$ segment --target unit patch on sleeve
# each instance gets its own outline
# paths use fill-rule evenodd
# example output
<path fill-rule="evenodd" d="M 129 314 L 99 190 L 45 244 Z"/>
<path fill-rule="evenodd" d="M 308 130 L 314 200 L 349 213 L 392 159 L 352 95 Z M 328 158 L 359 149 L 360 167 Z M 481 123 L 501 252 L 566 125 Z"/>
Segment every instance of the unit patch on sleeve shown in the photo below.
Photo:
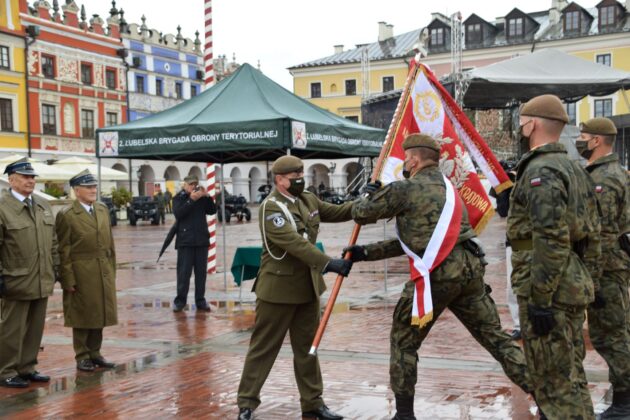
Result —
<path fill-rule="evenodd" d="M 596 185 L 595 190 L 596 193 L 600 193 L 604 190 L 603 189 L 602 185 Z"/>
<path fill-rule="evenodd" d="M 277 216 L 273 218 L 273 223 L 276 227 L 280 228 L 284 226 L 286 221 L 285 220 L 282 216 Z"/>
<path fill-rule="evenodd" d="M 542 179 L 539 177 L 534 178 L 530 179 L 530 184 L 532 187 L 536 187 L 541 185 L 542 183 Z"/>

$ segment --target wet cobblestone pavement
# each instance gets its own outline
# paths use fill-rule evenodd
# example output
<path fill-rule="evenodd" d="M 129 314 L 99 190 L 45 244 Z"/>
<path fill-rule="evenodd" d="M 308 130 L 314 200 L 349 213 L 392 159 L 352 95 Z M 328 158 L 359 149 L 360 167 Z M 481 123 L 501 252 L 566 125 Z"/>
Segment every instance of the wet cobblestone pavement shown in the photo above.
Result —
<path fill-rule="evenodd" d="M 123 222 L 114 229 L 118 260 L 117 281 L 120 325 L 104 329 L 103 356 L 119 364 L 115 370 L 92 373 L 78 372 L 75 367 L 70 329 L 63 327 L 60 290 L 50 299 L 43 345 L 38 370 L 53 377 L 50 383 L 17 390 L 0 388 L 0 417 L 21 419 L 44 418 L 236 418 L 236 392 L 254 318 L 254 296 L 250 291 L 252 281 L 244 282 L 241 301 L 230 272 L 224 280 L 222 253 L 218 257 L 218 273 L 208 278 L 207 297 L 213 309 L 211 313 L 196 312 L 193 304 L 180 313 L 172 313 L 171 302 L 174 296 L 176 253 L 171 247 L 156 265 L 157 253 L 173 219 L 169 217 L 165 226 L 139 225 L 133 228 Z M 406 260 L 402 257 L 388 261 L 357 264 L 344 284 L 319 352 L 325 388 L 324 397 L 328 406 L 350 419 L 386 419 L 394 415 L 393 395 L 388 385 L 388 338 L 391 314 L 408 271 Z M 435 326 L 420 352 L 419 383 L 416 389 L 416 416 L 420 419 L 534 419 L 534 403 L 507 379 L 496 362 L 478 345 L 450 312 L 446 311 Z M 255 412 L 256 419 L 283 419 L 300 418 L 299 399 L 294 377 L 290 347 L 285 343 L 262 393 L 262 404 Z M 506 329 L 512 327 L 505 301 L 505 254 L 502 246 L 506 222 L 495 216 L 482 238 L 489 262 L 486 275 Z M 585 363 L 596 411 L 600 411 L 606 406 L 607 372 L 605 364 L 589 345 Z M 257 221 L 228 225 L 226 241 L 228 269 L 237 246 L 260 245 Z M 339 255 L 348 239 L 352 226 L 351 222 L 338 225 L 322 224 L 320 239 L 329 255 Z M 380 224 L 363 228 L 358 243 L 372 242 L 393 234 L 393 226 Z M 334 275 L 328 275 L 326 281 L 332 286 Z M 219 228 L 218 245 L 224 242 Z"/>

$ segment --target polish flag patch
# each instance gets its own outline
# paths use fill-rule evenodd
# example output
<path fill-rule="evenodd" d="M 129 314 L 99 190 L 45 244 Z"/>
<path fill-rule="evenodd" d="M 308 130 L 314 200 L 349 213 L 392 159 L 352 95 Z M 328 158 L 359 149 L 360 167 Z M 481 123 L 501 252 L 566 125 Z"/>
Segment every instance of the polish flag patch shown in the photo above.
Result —
<path fill-rule="evenodd" d="M 600 185 L 596 185 L 595 190 L 596 193 L 601 193 L 603 191 L 603 187 Z"/>
<path fill-rule="evenodd" d="M 539 186 L 542 184 L 542 181 L 540 177 L 538 177 L 530 179 L 530 185 L 534 187 Z"/>

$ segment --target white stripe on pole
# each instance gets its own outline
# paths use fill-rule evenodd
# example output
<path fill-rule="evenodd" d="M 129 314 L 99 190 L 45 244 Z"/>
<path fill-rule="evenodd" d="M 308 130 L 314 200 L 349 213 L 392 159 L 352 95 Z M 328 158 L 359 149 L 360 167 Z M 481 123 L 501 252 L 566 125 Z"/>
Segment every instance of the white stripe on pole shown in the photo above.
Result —
<path fill-rule="evenodd" d="M 214 85 L 215 80 L 214 75 L 213 56 L 212 33 L 212 0 L 205 0 L 205 46 L 204 50 L 205 72 L 205 88 L 209 88 Z M 216 215 L 211 215 L 207 217 L 208 230 L 210 237 L 207 265 L 207 272 L 211 274 L 216 273 Z M 211 163 L 207 163 L 206 170 L 206 187 L 211 198 L 216 202 L 216 190 L 215 165 Z"/>

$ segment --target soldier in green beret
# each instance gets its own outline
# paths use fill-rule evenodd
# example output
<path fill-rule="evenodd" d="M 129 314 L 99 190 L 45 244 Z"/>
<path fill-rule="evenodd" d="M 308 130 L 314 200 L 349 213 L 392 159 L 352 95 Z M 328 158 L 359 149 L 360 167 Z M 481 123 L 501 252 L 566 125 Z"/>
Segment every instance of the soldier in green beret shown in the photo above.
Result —
<path fill-rule="evenodd" d="M 528 140 L 530 151 L 523 156 L 517 166 L 516 182 L 511 194 L 511 204 L 508 217 L 507 236 L 512 248 L 512 287 L 518 301 L 520 322 L 528 368 L 534 385 L 536 401 L 544 414 L 551 419 L 589 419 L 595 417 L 582 362 L 585 354 L 582 330 L 585 319 L 586 306 L 593 301 L 600 274 L 600 224 L 595 195 L 588 174 L 576 163 L 569 160 L 566 149 L 559 141 L 564 125 L 569 121 L 564 105 L 557 96 L 543 95 L 532 99 L 523 106 L 520 113 L 520 134 Z"/>
<path fill-rule="evenodd" d="M 321 222 L 339 222 L 351 220 L 352 203 L 334 205 L 319 200 L 316 195 L 304 190 L 303 163 L 298 157 L 284 156 L 275 161 L 272 167 L 275 188 L 259 207 L 259 223 L 263 244 L 260 269 L 252 290 L 256 293 L 256 320 L 238 391 L 239 420 L 249 420 L 260 403 L 260 391 L 271 369 L 288 330 L 294 357 L 295 375 L 300 395 L 302 417 L 332 420 L 344 418 L 329 410 L 322 397 L 323 385 L 318 358 L 308 354 L 319 323 L 320 311 L 319 298 L 326 288 L 322 274 L 332 272 L 347 276 L 352 266 L 351 260 L 332 259 L 315 246 Z"/>
<path fill-rule="evenodd" d="M 43 334 L 48 297 L 52 295 L 59 259 L 57 241 L 52 210 L 48 202 L 33 195 L 36 174 L 30 162 L 25 157 L 6 166 L 5 172 L 9 178 L 10 189 L 9 193 L 0 198 L 0 385 L 15 388 L 27 387 L 30 382 L 48 382 L 50 378 L 37 372 L 35 368 Z"/>
<path fill-rule="evenodd" d="M 502 329 L 496 306 L 490 295 L 491 289 L 483 280 L 485 262 L 482 250 L 470 225 L 465 208 L 463 208 L 460 231 L 455 245 L 448 256 L 430 273 L 431 294 L 433 305 L 433 319 L 423 326 L 411 325 L 415 282 L 410 280 L 406 283 L 394 312 L 390 338 L 390 383 L 396 399 L 396 420 L 414 420 L 414 399 L 417 376 L 417 353 L 434 324 L 445 309 L 449 308 L 470 332 L 477 341 L 499 361 L 508 377 L 526 392 L 531 392 L 524 355 L 521 350 Z M 406 137 L 402 145 L 405 152 L 403 172 L 406 180 L 393 182 L 381 189 L 379 183 L 368 184 L 367 190 L 372 195 L 354 203 L 352 213 L 353 219 L 360 224 L 374 223 L 378 220 L 395 217 L 399 239 L 392 239 L 367 245 L 354 245 L 348 249 L 354 262 L 367 260 L 372 261 L 404 255 L 403 244 L 414 253 L 424 259 L 425 251 L 438 223 L 446 203 L 447 186 L 438 165 L 440 148 L 439 142 L 430 136 L 422 134 L 413 134 Z M 456 192 L 455 199 L 460 200 Z"/>
<path fill-rule="evenodd" d="M 56 224 L 61 262 L 60 279 L 63 291 L 64 326 L 73 328 L 73 343 L 77 370 L 92 372 L 96 367 L 111 368 L 116 366 L 101 355 L 103 328 L 117 324 L 116 271 L 115 249 L 107 206 L 96 201 L 98 180 L 86 169 L 69 180 L 76 197 L 72 205 L 64 209 L 57 214 Z"/>
<path fill-rule="evenodd" d="M 600 286 L 594 302 L 587 308 L 589 333 L 594 348 L 606 361 L 609 367 L 609 376 L 613 390 L 613 403 L 599 418 L 604 419 L 630 418 L 630 309 L 628 289 L 630 277 L 630 194 L 628 174 L 619 163 L 619 156 L 614 151 L 614 143 L 617 130 L 613 122 L 607 118 L 593 118 L 579 125 L 581 133 L 576 143 L 579 152 L 588 162 L 586 168 L 594 183 L 594 192 L 599 202 L 602 214 L 601 221 L 602 274 L 599 282 Z"/>

